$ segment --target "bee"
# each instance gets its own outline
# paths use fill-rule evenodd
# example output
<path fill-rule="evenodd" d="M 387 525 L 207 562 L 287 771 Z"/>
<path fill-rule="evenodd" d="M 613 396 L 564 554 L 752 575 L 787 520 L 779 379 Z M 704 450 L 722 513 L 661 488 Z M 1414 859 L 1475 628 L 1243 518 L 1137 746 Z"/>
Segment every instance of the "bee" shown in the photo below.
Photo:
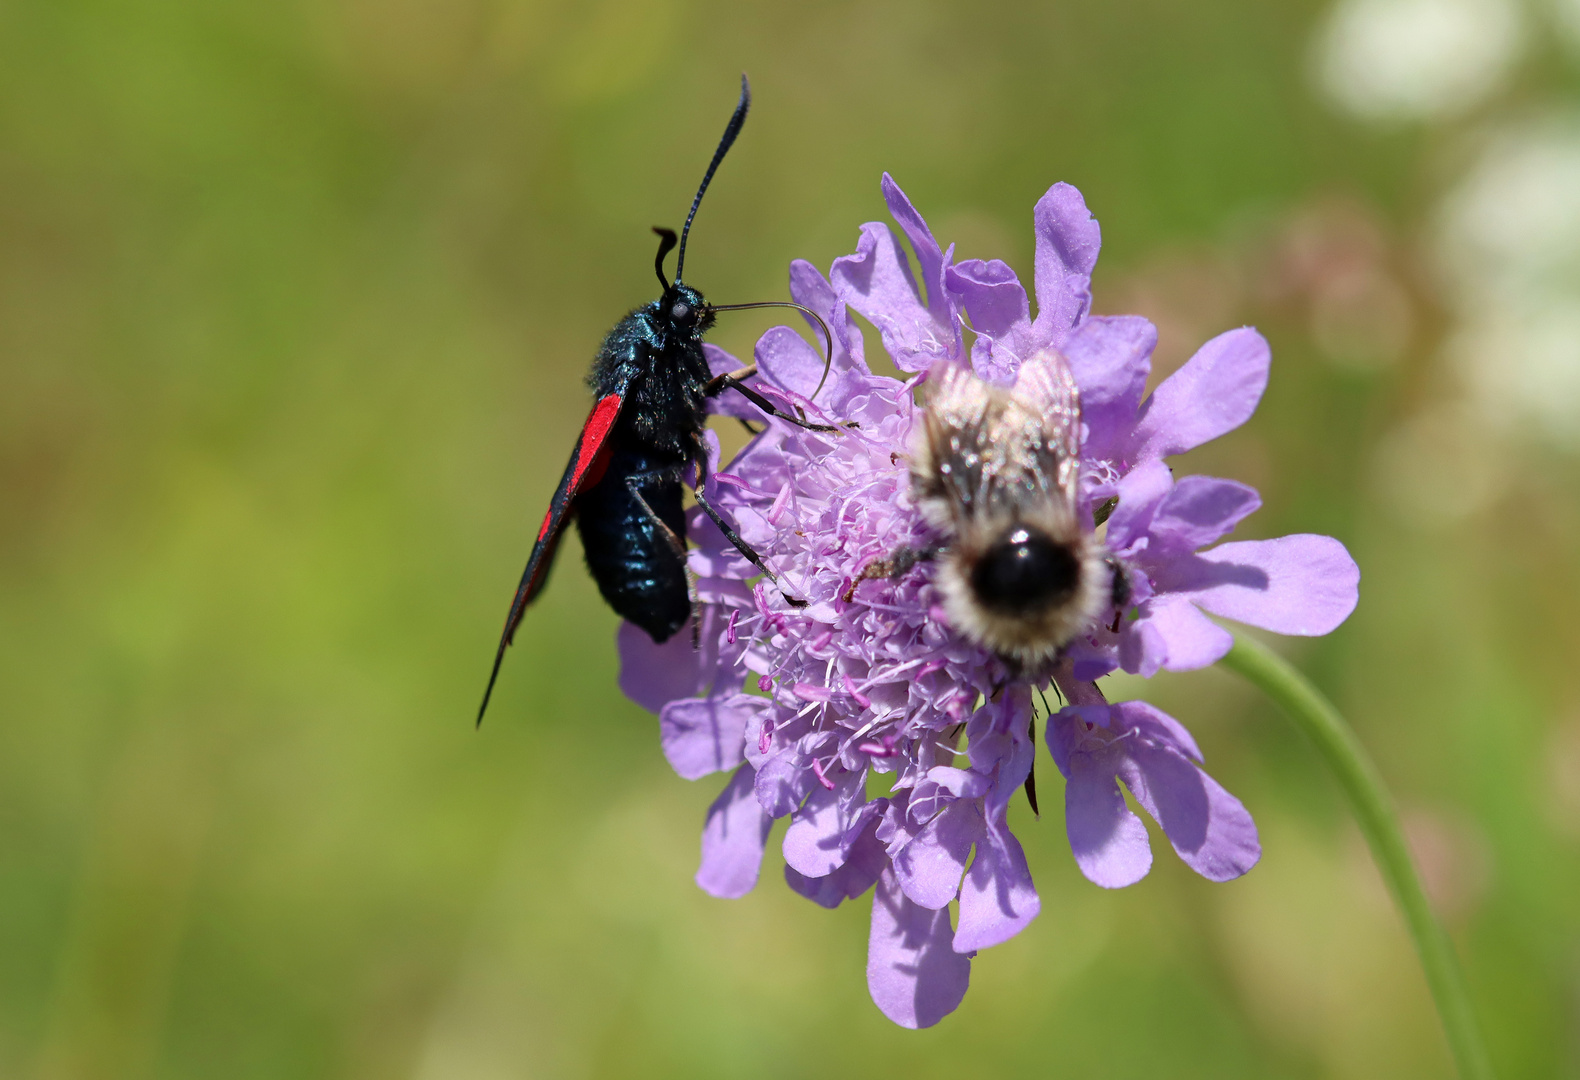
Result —
<path fill-rule="evenodd" d="M 1122 607 L 1128 591 L 1122 572 L 1084 519 L 1078 500 L 1081 428 L 1079 394 L 1068 363 L 1055 352 L 1043 352 L 1025 360 L 1011 388 L 988 383 L 963 365 L 949 364 L 934 371 L 910 465 L 912 491 L 919 513 L 939 540 L 927 547 L 902 549 L 865 567 L 859 578 L 898 577 L 923 560 L 936 562 L 934 580 L 947 621 L 960 633 L 1022 670 L 1035 670 L 1054 660 L 1065 645 L 1113 608 Z"/>

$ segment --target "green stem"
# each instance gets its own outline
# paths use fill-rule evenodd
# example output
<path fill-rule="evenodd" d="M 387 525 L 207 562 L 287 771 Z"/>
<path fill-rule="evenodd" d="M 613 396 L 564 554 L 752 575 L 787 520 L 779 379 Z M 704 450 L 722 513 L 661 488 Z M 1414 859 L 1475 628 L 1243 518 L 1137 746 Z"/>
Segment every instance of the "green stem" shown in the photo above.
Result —
<path fill-rule="evenodd" d="M 1408 848 L 1399 818 L 1380 776 L 1357 737 L 1330 702 L 1291 665 L 1252 638 L 1237 634 L 1234 646 L 1222 662 L 1271 697 L 1313 742 L 1347 794 L 1372 853 L 1401 911 L 1415 944 L 1462 1080 L 1490 1080 L 1492 1074 L 1459 965 L 1448 936 L 1433 913 Z"/>

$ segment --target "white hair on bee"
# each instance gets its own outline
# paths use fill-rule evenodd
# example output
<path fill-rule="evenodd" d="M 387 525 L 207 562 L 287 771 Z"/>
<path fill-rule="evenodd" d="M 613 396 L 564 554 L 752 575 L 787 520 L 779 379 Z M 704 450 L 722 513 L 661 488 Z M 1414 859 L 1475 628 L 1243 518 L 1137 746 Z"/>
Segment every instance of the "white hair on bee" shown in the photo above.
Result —
<path fill-rule="evenodd" d="M 1029 669 L 1053 660 L 1062 647 L 1098 619 L 1111 603 L 1110 574 L 1103 545 L 1083 522 L 1078 507 L 1080 412 L 1078 391 L 1066 360 L 1054 352 L 1041 352 L 1024 361 L 1012 388 L 985 382 L 962 364 L 935 368 L 912 460 L 911 476 L 919 512 L 942 539 L 934 581 L 950 624 L 966 637 Z"/>

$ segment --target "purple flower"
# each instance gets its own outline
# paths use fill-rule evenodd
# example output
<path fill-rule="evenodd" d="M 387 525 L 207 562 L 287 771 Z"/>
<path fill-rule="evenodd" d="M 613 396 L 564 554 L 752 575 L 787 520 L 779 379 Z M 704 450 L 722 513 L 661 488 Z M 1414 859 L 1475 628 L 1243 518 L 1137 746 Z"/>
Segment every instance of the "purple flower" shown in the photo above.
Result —
<path fill-rule="evenodd" d="M 938 1022 L 962 1001 L 975 951 L 1009 940 L 1041 909 L 1024 853 L 1010 826 L 1010 803 L 1031 772 L 1035 747 L 1033 692 L 1050 680 L 1024 673 L 950 628 L 926 563 L 896 580 L 863 581 L 863 568 L 903 547 L 925 546 L 929 533 L 913 502 L 907 461 L 919 412 L 911 392 L 935 363 L 968 360 L 981 377 L 1010 385 L 1025 357 L 1052 350 L 1066 357 L 1079 385 L 1084 426 L 1082 503 L 1087 509 L 1118 495 L 1105 540 L 1133 589 L 1126 619 L 1117 631 L 1093 624 L 1068 647 L 1054 674 L 1071 705 L 1046 719 L 1046 739 L 1066 783 L 1066 817 L 1076 862 L 1092 881 L 1111 887 L 1134 883 L 1151 867 L 1145 831 L 1121 798 L 1120 782 L 1158 822 L 1185 862 L 1214 881 L 1244 874 L 1260 853 L 1246 809 L 1200 770 L 1201 753 L 1179 723 L 1139 701 L 1109 705 L 1090 680 L 1107 671 L 1200 666 L 1221 657 L 1227 637 L 1202 610 L 1288 633 L 1326 633 L 1355 603 L 1356 570 L 1338 543 L 1319 536 L 1216 546 L 1202 553 L 1256 506 L 1255 492 L 1235 483 L 1191 476 L 1175 483 L 1160 460 L 1229 430 L 1250 416 L 1266 382 L 1267 345 L 1250 329 L 1223 334 L 1142 401 L 1155 331 L 1139 317 L 1091 317 L 1089 287 L 1100 231 L 1076 189 L 1057 184 L 1036 205 L 1036 316 L 1025 289 L 1005 263 L 954 259 L 887 175 L 884 199 L 919 262 L 918 275 L 888 225 L 864 225 L 856 254 L 835 260 L 828 279 L 802 260 L 791 265 L 791 296 L 826 319 L 835 337 L 832 371 L 816 402 L 808 400 L 822 375 L 823 356 L 789 327 L 774 327 L 757 342 L 758 390 L 781 405 L 854 426 L 826 435 L 775 422 L 722 470 L 712 461 L 705 490 L 805 606 L 790 606 L 698 511 L 688 521 L 699 611 L 698 649 L 684 632 L 660 647 L 633 626 L 621 627 L 622 689 L 659 715 L 663 752 L 682 777 L 731 772 L 704 825 L 699 885 L 716 896 L 738 897 L 755 886 L 772 820 L 789 816 L 783 850 L 789 887 L 828 908 L 874 891 L 867 980 L 875 1003 L 895 1022 L 916 1028 Z M 869 371 L 853 310 L 876 325 L 897 368 L 919 374 L 906 384 Z M 761 414 L 726 396 L 719 411 L 750 418 Z M 728 353 L 709 347 L 715 371 L 740 366 Z M 888 793 L 867 797 L 875 776 Z"/>

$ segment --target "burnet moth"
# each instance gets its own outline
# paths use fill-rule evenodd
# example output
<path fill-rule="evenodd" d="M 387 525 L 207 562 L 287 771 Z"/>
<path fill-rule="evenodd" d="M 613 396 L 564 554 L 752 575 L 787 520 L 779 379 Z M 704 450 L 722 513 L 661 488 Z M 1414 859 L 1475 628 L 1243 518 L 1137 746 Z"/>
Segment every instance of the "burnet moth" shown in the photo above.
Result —
<path fill-rule="evenodd" d="M 750 87 L 743 73 L 740 98 L 697 191 L 679 239 L 675 280 L 666 280 L 662 263 L 678 242 L 672 229 L 654 228 L 661 239 L 654 265 L 663 290 L 659 298 L 630 312 L 613 327 L 599 349 L 587 379 L 596 399 L 546 514 L 512 602 L 477 719 L 480 725 L 505 655 L 526 608 L 541 591 L 566 521 L 575 516 L 588 566 L 607 604 L 661 644 L 688 622 L 692 606 L 685 566 L 686 527 L 682 504 L 683 480 L 695 469 L 694 499 L 736 549 L 776 585 L 778 578 L 702 493 L 707 458 L 703 437 L 708 399 L 730 389 L 742 394 L 767 415 L 813 430 L 837 430 L 782 411 L 743 382 L 756 373 L 756 365 L 714 377 L 701 344 L 718 311 L 763 307 L 797 307 L 820 325 L 832 357 L 832 336 L 820 316 L 789 301 L 713 306 L 682 279 L 687 236 L 706 189 L 743 125 L 750 103 Z"/>

